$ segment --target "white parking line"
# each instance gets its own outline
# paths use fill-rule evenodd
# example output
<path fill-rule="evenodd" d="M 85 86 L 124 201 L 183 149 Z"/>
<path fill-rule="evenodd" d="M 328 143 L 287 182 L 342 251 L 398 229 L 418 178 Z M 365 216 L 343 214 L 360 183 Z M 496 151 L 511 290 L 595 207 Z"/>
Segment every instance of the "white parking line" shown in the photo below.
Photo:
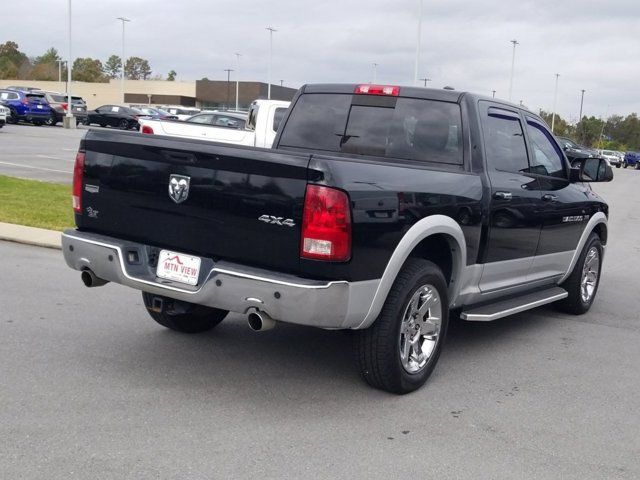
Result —
<path fill-rule="evenodd" d="M 72 160 L 54 156 L 45 155 L 41 154 L 37 154 L 36 157 L 48 159 L 51 159 L 64 161 L 72 163 L 75 163 L 75 160 Z"/>
<path fill-rule="evenodd" d="M 46 171 L 62 173 L 66 174 L 70 174 L 73 172 L 69 171 L 65 171 L 40 167 L 38 167 L 26 165 L 0 161 L 0 165 L 5 165 L 24 168 L 31 169 Z"/>

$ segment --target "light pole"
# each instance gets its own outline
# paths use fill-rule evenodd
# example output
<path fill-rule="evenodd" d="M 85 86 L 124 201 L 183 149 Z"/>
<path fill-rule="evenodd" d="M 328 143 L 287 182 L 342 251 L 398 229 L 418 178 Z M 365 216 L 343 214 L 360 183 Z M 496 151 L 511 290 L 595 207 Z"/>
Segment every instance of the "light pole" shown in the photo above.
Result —
<path fill-rule="evenodd" d="M 602 126 L 598 142 L 598 148 L 601 149 L 602 149 L 602 139 L 606 123 L 606 120 L 608 115 L 609 105 L 607 105 L 607 106 L 604 119 L 602 121 Z"/>
<path fill-rule="evenodd" d="M 420 78 L 419 80 L 424 82 L 424 87 L 428 86 L 427 85 L 427 82 L 432 81 L 430 80 L 432 79 L 424 77 L 426 78 Z"/>
<path fill-rule="evenodd" d="M 496 90 L 492 90 L 492 98 L 495 98 Z"/>
<path fill-rule="evenodd" d="M 72 69 L 72 19 L 72 9 L 71 0 L 68 0 L 68 49 L 67 72 L 67 102 L 68 106 L 66 115 L 63 124 L 64 128 L 71 129 L 75 128 L 75 124 L 73 120 L 72 107 L 71 77 Z"/>
<path fill-rule="evenodd" d="M 236 65 L 237 73 L 236 77 L 235 106 L 235 110 L 238 111 L 239 109 L 239 86 L 240 64 L 240 60 L 241 54 L 239 53 L 235 53 L 235 54 L 237 60 Z"/>
<path fill-rule="evenodd" d="M 374 83 L 374 85 L 377 81 L 377 70 L 378 64 L 376 63 L 372 63 L 373 71 L 373 78 L 372 83 Z"/>
<path fill-rule="evenodd" d="M 416 47 L 416 51 L 414 63 L 414 85 L 418 86 L 419 68 L 420 58 L 421 36 L 422 15 L 423 9 L 423 0 L 419 0 L 418 19 L 417 32 Z"/>
<path fill-rule="evenodd" d="M 118 20 L 122 21 L 122 48 L 121 71 L 121 99 L 123 105 L 125 102 L 124 84 L 125 80 L 125 23 L 132 21 L 124 17 L 117 17 L 117 21 Z"/>
<path fill-rule="evenodd" d="M 553 106 L 552 121 L 551 128 L 553 134 L 554 132 L 555 121 L 557 102 L 558 82 L 560 74 L 556 73 L 555 76 L 555 82 L 554 97 Z"/>
<path fill-rule="evenodd" d="M 514 76 L 515 59 L 516 47 L 519 43 L 516 39 L 510 41 L 513 45 L 512 59 L 511 70 L 510 78 L 509 95 L 509 101 L 513 100 L 512 99 L 513 82 Z"/>
<path fill-rule="evenodd" d="M 273 42 L 273 33 L 278 31 L 270 26 L 265 28 L 269 31 L 270 41 L 269 59 L 268 74 L 268 99 L 271 99 L 271 86 L 272 64 Z"/>
<path fill-rule="evenodd" d="M 230 73 L 235 70 L 231 69 L 224 69 L 225 72 L 227 72 L 227 92 L 226 105 L 226 109 L 229 110 L 230 92 Z"/>
<path fill-rule="evenodd" d="M 582 125 L 582 117 L 583 107 L 584 95 L 586 90 L 582 88 L 581 93 L 580 111 L 579 116 L 579 124 Z M 582 131 L 578 132 L 578 140 L 580 141 L 582 136 Z"/>
<path fill-rule="evenodd" d="M 281 78 L 280 82 L 280 86 L 283 87 L 283 81 Z"/>

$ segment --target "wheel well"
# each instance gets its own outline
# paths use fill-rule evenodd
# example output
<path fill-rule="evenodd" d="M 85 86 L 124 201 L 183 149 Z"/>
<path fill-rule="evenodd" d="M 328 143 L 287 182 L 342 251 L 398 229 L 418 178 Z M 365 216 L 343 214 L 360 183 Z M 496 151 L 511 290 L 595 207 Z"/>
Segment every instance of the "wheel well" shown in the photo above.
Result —
<path fill-rule="evenodd" d="M 602 243 L 602 244 L 606 245 L 607 243 L 608 234 L 607 227 L 604 223 L 599 223 L 599 224 L 595 226 L 593 231 L 599 236 Z"/>
<path fill-rule="evenodd" d="M 442 234 L 435 234 L 424 239 L 415 247 L 409 256 L 420 258 L 431 261 L 440 268 L 449 286 L 451 283 L 453 270 L 452 239 L 446 235 Z"/>

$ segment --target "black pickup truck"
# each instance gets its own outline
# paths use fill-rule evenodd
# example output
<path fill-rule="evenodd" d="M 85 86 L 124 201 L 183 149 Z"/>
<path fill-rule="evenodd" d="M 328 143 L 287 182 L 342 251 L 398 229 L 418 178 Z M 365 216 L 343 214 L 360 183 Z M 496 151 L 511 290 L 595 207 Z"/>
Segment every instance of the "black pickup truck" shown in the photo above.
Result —
<path fill-rule="evenodd" d="M 555 301 L 562 310 L 580 315 L 589 309 L 597 292 L 607 238 L 608 206 L 586 182 L 611 180 L 614 174 L 603 159 L 591 158 L 572 166 L 540 116 L 499 100 L 453 91 L 391 85 L 306 85 L 299 90 L 280 127 L 272 150 L 123 132 L 90 130 L 81 142 L 74 171 L 73 200 L 77 228 L 63 233 L 64 258 L 89 287 L 115 282 L 141 290 L 148 313 L 161 325 L 180 332 L 198 333 L 215 327 L 230 312 L 245 314 L 253 330 L 271 329 L 278 321 L 324 328 L 355 330 L 359 371 L 371 386 L 402 394 L 420 388 L 432 372 L 440 355 L 451 312 L 467 321 L 490 321 Z"/>

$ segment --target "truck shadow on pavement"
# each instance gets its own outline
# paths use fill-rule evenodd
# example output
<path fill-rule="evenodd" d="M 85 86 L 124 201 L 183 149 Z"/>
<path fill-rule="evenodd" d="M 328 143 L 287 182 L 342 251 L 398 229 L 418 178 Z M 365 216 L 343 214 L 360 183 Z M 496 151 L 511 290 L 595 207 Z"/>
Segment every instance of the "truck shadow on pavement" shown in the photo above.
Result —
<path fill-rule="evenodd" d="M 213 390 L 217 393 L 241 393 L 244 398 L 260 397 L 291 398 L 325 397 L 373 395 L 389 396 L 388 393 L 372 391 L 358 378 L 353 351 L 353 331 L 329 331 L 292 325 L 282 324 L 270 331 L 256 333 L 249 330 L 243 317 L 233 315 L 210 333 L 196 335 L 179 334 L 151 325 L 129 337 L 127 343 L 119 345 L 113 359 L 122 370 L 122 374 L 154 387 L 169 383 L 173 387 Z M 464 364 L 479 362 L 478 358 L 489 351 L 503 351 L 504 355 L 513 354 L 520 348 L 513 338 L 536 338 L 539 332 L 557 325 L 557 314 L 551 309 L 544 308 L 490 323 L 471 323 L 456 319 L 451 322 L 447 342 L 438 366 L 429 383 L 439 376 L 438 371 L 446 370 L 446 382 L 456 382 L 455 373 L 464 370 Z"/>

